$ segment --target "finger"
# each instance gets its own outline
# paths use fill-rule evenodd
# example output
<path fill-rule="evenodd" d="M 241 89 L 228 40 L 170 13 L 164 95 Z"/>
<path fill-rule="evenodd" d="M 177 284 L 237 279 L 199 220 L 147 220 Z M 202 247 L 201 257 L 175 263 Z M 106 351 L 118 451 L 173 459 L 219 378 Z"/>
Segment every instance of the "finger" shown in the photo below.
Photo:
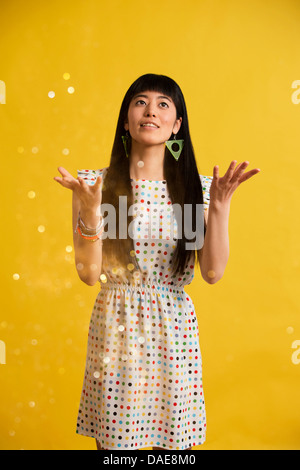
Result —
<path fill-rule="evenodd" d="M 96 185 L 99 187 L 101 185 L 102 177 L 103 176 L 99 175 L 96 180 L 95 186 Z"/>
<path fill-rule="evenodd" d="M 224 178 L 231 178 L 232 175 L 234 171 L 234 168 L 237 162 L 236 160 L 233 160 L 230 164 L 227 171 L 224 176 Z"/>
<path fill-rule="evenodd" d="M 91 186 L 91 190 L 94 191 L 98 190 L 99 186 L 100 188 L 102 177 L 99 175 L 96 179 L 95 183 Z"/>
<path fill-rule="evenodd" d="M 233 174 L 236 175 L 237 169 L 238 171 L 243 163 L 242 161 L 241 163 L 239 163 L 236 167 L 235 169 L 234 167 L 234 171 Z"/>
<path fill-rule="evenodd" d="M 235 170 L 233 177 L 232 176 L 231 181 L 235 181 L 234 182 L 238 180 L 240 181 L 241 174 L 245 171 L 246 167 L 249 165 L 249 161 L 244 161 L 239 164 Z"/>
<path fill-rule="evenodd" d="M 213 176 L 214 178 L 218 178 L 219 176 L 219 166 L 217 165 L 215 165 L 213 171 Z"/>
<path fill-rule="evenodd" d="M 59 165 L 58 170 L 62 175 L 64 177 L 69 177 L 73 178 L 72 176 L 64 167 L 60 166 Z"/>
<path fill-rule="evenodd" d="M 72 184 L 76 181 L 75 179 L 64 167 L 60 166 L 59 168 L 58 166 L 58 171 L 61 173 L 62 177 L 55 177 L 54 180 L 55 180 L 64 186 L 69 188 L 70 187 L 69 184 L 74 185 Z M 64 183 L 67 183 L 67 185 L 64 185 Z"/>
<path fill-rule="evenodd" d="M 58 177 L 57 177 L 52 178 L 57 182 L 62 185 L 62 178 Z"/>
<path fill-rule="evenodd" d="M 74 185 L 73 182 L 71 183 L 67 181 L 63 178 L 57 177 L 52 178 L 56 181 L 62 186 L 68 189 L 74 189 Z"/>
<path fill-rule="evenodd" d="M 79 181 L 81 185 L 85 185 L 86 183 L 84 179 L 80 177 L 78 177 L 78 181 Z"/>
<path fill-rule="evenodd" d="M 64 179 L 65 178 L 59 177 L 54 177 L 53 179 L 61 184 L 65 183 L 68 181 Z"/>
<path fill-rule="evenodd" d="M 84 178 L 78 177 L 78 180 L 81 188 L 84 189 L 85 189 L 86 184 L 84 180 L 82 179 Z"/>
<path fill-rule="evenodd" d="M 248 172 L 243 174 L 240 179 L 240 180 L 238 181 L 243 182 L 247 180 L 256 174 L 260 172 L 260 169 L 256 169 L 252 170 Z"/>

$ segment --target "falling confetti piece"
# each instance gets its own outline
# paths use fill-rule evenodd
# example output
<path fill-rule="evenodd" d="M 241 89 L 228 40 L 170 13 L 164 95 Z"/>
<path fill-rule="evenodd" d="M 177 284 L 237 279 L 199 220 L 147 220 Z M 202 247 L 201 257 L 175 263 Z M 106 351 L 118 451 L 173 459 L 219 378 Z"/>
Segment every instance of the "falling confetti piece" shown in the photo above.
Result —
<path fill-rule="evenodd" d="M 217 275 L 216 274 L 213 270 L 209 270 L 207 274 L 209 278 L 213 278 Z"/>

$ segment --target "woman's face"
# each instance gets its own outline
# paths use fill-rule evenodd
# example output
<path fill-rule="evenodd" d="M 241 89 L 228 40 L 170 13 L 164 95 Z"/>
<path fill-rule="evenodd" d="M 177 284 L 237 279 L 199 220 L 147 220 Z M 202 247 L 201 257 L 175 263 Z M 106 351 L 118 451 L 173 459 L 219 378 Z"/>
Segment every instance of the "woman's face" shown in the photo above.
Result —
<path fill-rule="evenodd" d="M 165 142 L 171 138 L 172 133 L 177 134 L 181 126 L 182 118 L 176 119 L 176 107 L 171 97 L 161 94 L 163 93 L 152 91 L 140 92 L 131 100 L 128 111 L 128 119 L 124 124 L 125 130 L 129 130 L 132 139 L 140 143 L 151 145 L 160 144 Z M 153 122 L 158 127 L 143 127 L 143 123 L 148 122 L 149 121 Z"/>

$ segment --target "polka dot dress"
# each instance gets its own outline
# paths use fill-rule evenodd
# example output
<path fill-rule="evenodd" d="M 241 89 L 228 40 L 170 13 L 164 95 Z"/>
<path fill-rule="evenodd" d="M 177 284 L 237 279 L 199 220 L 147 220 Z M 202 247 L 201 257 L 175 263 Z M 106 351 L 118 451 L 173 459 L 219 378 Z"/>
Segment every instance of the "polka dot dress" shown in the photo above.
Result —
<path fill-rule="evenodd" d="M 77 421 L 77 434 L 96 438 L 105 450 L 132 450 L 155 446 L 172 450 L 182 450 L 204 443 L 206 435 L 206 419 L 202 380 L 202 366 L 197 319 L 192 299 L 184 292 L 184 286 L 190 284 L 194 276 L 194 253 L 186 267 L 184 275 L 172 277 L 170 263 L 175 248 L 177 228 L 166 181 L 135 180 L 131 179 L 134 198 L 134 254 L 139 270 L 132 263 L 126 271 L 117 266 L 103 266 L 99 280 L 101 289 L 96 297 L 90 321 L 85 372 Z M 99 174 L 105 174 L 106 168 L 98 170 L 78 170 L 78 176 L 83 177 L 88 184 L 94 184 Z M 209 189 L 213 177 L 199 175 L 202 181 L 205 209 L 209 204 Z"/>

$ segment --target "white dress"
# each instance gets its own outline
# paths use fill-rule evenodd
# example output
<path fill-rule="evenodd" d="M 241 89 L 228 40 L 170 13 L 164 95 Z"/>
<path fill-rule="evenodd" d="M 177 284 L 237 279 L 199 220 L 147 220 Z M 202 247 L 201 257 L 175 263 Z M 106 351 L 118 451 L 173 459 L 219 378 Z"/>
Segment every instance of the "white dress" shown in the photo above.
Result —
<path fill-rule="evenodd" d="M 91 316 L 88 339 L 86 365 L 77 421 L 77 434 L 96 438 L 105 450 L 132 450 L 155 446 L 173 450 L 181 450 L 202 444 L 206 437 L 206 417 L 202 381 L 202 366 L 197 319 L 192 299 L 185 293 L 184 286 L 190 284 L 194 276 L 194 261 L 186 265 L 184 275 L 171 278 L 170 262 L 175 248 L 174 238 L 158 238 L 162 230 L 169 227 L 172 219 L 172 207 L 165 181 L 140 180 L 131 180 L 134 197 L 134 204 L 138 204 L 144 217 L 142 224 L 135 225 L 134 253 L 140 269 L 133 270 L 134 265 L 128 265 L 128 271 L 120 269 L 116 266 L 103 266 L 100 278 L 100 290 L 96 298 Z M 151 225 L 154 233 L 148 239 L 144 232 L 150 227 L 146 209 L 147 204 L 160 209 L 164 206 L 170 213 L 163 218 L 154 210 Z M 78 170 L 78 176 L 84 178 L 87 184 L 94 184 L 98 174 L 104 175 L 108 167 L 97 170 Z M 209 193 L 212 177 L 200 175 L 205 207 L 209 206 Z"/>

